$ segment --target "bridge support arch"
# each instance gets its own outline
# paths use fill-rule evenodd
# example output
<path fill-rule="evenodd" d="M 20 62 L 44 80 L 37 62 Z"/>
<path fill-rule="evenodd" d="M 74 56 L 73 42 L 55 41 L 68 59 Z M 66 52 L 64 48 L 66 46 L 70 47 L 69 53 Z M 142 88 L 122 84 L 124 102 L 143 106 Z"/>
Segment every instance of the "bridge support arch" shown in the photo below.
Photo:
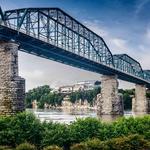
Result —
<path fill-rule="evenodd" d="M 135 89 L 135 98 L 132 99 L 132 111 L 134 115 L 144 115 L 148 113 L 148 101 L 146 97 L 146 87 L 147 86 L 143 85 L 136 84 Z"/>
<path fill-rule="evenodd" d="M 25 89 L 25 80 L 22 78 L 18 76 L 18 44 L 9 41 L 0 41 L 0 115 L 11 115 L 16 113 L 17 112 L 23 111 L 25 107 L 24 108 Z"/>
<path fill-rule="evenodd" d="M 105 121 L 112 121 L 121 116 L 123 116 L 124 112 L 123 99 L 122 95 L 119 95 L 118 92 L 118 83 L 117 76 L 110 76 L 104 75 L 102 76 L 101 85 L 101 93 L 97 98 L 97 114 L 99 118 Z"/>

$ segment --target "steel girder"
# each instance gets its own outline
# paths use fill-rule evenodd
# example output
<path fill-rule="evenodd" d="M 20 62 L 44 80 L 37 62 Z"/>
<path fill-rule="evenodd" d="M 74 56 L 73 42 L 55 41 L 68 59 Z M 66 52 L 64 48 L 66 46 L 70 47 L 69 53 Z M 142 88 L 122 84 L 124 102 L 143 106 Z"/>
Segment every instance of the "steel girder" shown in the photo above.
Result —
<path fill-rule="evenodd" d="M 146 70 L 142 71 L 144 72 L 144 78 L 145 80 L 150 81 L 150 70 Z"/>
<path fill-rule="evenodd" d="M 118 55 L 113 55 L 115 68 L 127 73 L 131 74 L 138 77 L 145 79 L 148 79 L 150 76 L 148 77 L 149 74 L 147 74 L 147 78 L 145 78 L 146 74 L 145 76 L 142 68 L 139 62 L 137 62 L 137 61 L 126 54 L 116 54 Z"/>
<path fill-rule="evenodd" d="M 148 70 L 143 71 L 140 63 L 135 60 L 126 54 L 112 55 L 104 40 L 99 36 L 86 27 L 70 16 L 60 9 L 58 8 L 25 8 L 23 9 L 9 10 L 4 12 L 4 14 L 0 8 L 0 24 L 6 26 L 6 29 L 12 29 L 18 32 L 18 36 L 16 37 L 16 41 L 21 42 L 17 37 L 21 36 L 21 32 L 22 33 L 32 38 L 33 41 L 40 40 L 44 42 L 49 44 L 60 49 L 64 51 L 62 55 L 74 55 L 81 57 L 83 61 L 85 59 L 100 65 L 103 69 L 102 68 L 102 73 L 109 74 L 117 74 L 119 78 L 124 80 L 142 84 L 143 83 L 150 83 L 150 71 Z M 97 71 L 93 65 L 93 71 L 99 72 L 100 67 Z M 92 68 L 84 67 L 87 69 L 92 70 Z M 66 63 L 64 59 L 62 63 Z M 27 44 L 23 43 L 24 47 Z M 81 67 L 81 61 L 79 67 Z M 73 66 L 77 65 L 75 63 Z M 109 68 L 105 70 L 104 68 Z M 56 53 L 58 52 L 53 52 Z M 71 66 L 71 61 L 70 64 Z"/>
<path fill-rule="evenodd" d="M 21 9 L 5 11 L 4 14 L 5 21 L 8 27 L 12 28 L 19 31 L 23 32 L 29 35 L 44 41 L 61 48 L 89 59 L 96 62 L 104 64 L 109 66 L 113 66 L 113 58 L 111 52 L 102 38 L 90 30 L 73 18 L 60 9 L 58 8 L 29 8 L 25 9 Z"/>

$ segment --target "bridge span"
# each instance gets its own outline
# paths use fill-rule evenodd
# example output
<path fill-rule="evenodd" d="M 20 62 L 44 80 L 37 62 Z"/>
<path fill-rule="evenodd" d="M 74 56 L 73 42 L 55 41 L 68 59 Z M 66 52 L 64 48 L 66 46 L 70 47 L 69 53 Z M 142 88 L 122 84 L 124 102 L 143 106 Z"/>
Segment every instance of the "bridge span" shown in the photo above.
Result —
<path fill-rule="evenodd" d="M 2 108 L 0 113 L 7 113 L 6 108 L 6 102 L 9 102 L 9 108 L 7 105 L 8 113 L 23 110 L 24 88 L 24 80 L 18 76 L 18 50 L 22 51 L 48 59 L 90 71 L 98 73 L 103 75 L 102 80 L 102 89 L 101 96 L 98 96 L 98 114 L 103 115 L 114 116 L 123 114 L 123 105 L 121 99 L 118 95 L 118 79 L 119 79 L 137 84 L 133 106 L 134 111 L 142 114 L 147 112 L 148 106 L 145 94 L 146 94 L 146 88 L 150 88 L 150 70 L 143 70 L 139 62 L 132 58 L 126 54 L 117 54 L 113 55 L 102 37 L 101 37 L 89 29 L 59 8 L 25 8 L 21 9 L 9 10 L 3 12 L 0 8 L 0 63 L 0 75 L 1 79 L 0 91 L 2 96 L 0 96 L 0 108 Z M 4 98 L 9 95 L 9 99 Z"/>

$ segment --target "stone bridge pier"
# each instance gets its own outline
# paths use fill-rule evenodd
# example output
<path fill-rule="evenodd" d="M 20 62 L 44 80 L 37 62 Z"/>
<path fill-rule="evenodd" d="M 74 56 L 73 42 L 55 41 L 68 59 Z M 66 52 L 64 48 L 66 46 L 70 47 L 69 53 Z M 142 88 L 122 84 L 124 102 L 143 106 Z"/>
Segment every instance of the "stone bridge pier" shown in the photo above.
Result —
<path fill-rule="evenodd" d="M 147 86 L 143 85 L 136 84 L 135 89 L 135 98 L 132 99 L 132 109 L 133 115 L 136 115 L 134 116 L 138 115 L 138 116 L 140 115 L 144 115 L 148 113 L 148 104 L 149 106 L 148 101 L 148 99 L 146 97 L 146 87 Z"/>
<path fill-rule="evenodd" d="M 24 110 L 25 109 L 24 105 L 25 91 L 25 80 L 22 78 L 18 76 L 18 44 L 15 43 L 10 41 L 0 41 L 0 115 L 11 115 Z"/>
<path fill-rule="evenodd" d="M 104 121 L 112 121 L 121 116 L 123 116 L 124 112 L 123 99 L 122 95 L 119 95 L 118 92 L 118 85 L 117 76 L 112 76 L 104 75 L 102 76 L 101 85 L 101 95 L 100 93 L 97 97 L 97 113 L 98 117 Z"/>

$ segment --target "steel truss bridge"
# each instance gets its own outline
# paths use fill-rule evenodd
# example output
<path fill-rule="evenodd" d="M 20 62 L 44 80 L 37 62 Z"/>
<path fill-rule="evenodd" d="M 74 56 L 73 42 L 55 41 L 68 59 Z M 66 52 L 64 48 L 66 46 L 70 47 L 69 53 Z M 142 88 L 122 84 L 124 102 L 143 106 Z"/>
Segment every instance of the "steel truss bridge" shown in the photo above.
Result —
<path fill-rule="evenodd" d="M 0 40 L 16 41 L 19 45 L 19 50 L 52 60 L 87 70 L 101 74 L 108 75 L 117 75 L 119 79 L 139 84 L 145 84 L 149 89 L 150 85 L 150 70 L 143 70 L 139 62 L 135 60 L 129 56 L 125 54 L 113 55 L 105 42 L 102 37 L 98 35 L 73 18 L 62 10 L 58 8 L 26 8 L 22 9 L 9 10 L 4 12 L 0 9 Z"/>

